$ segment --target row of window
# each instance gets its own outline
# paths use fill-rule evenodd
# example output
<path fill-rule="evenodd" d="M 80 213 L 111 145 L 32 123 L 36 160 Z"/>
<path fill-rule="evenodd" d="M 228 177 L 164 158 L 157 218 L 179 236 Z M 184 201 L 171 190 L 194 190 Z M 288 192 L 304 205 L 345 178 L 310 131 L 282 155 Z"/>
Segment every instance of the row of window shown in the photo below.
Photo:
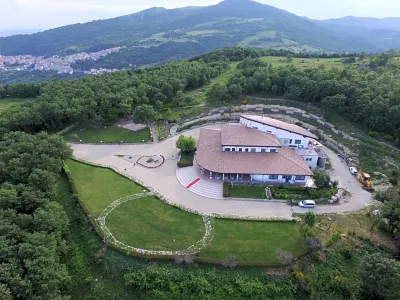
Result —
<path fill-rule="evenodd" d="M 312 158 L 305 158 L 305 159 L 307 162 L 311 162 L 312 160 Z"/>
<path fill-rule="evenodd" d="M 256 152 L 256 148 L 238 148 L 238 152 Z M 236 152 L 236 148 L 225 148 L 225 151 L 229 152 L 233 151 L 231 152 Z M 261 150 L 262 153 L 266 153 L 267 151 L 267 149 L 263 148 Z M 270 149 L 270 152 L 274 153 L 278 151 L 275 149 Z"/>
<path fill-rule="evenodd" d="M 272 180 L 276 180 L 280 177 L 277 175 L 269 175 L 269 179 Z M 295 176 L 295 180 L 305 180 L 305 176 Z M 291 178 L 291 176 L 286 176 L 289 177 Z"/>

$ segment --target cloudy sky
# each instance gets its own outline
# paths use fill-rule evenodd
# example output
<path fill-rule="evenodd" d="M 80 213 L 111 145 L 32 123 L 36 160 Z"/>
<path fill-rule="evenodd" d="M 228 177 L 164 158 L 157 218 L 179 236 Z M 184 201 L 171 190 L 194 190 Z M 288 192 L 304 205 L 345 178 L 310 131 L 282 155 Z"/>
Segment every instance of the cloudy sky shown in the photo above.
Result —
<path fill-rule="evenodd" d="M 189 6 L 204 6 L 218 3 L 222 0 L 104 0 L 0 0 L 0 31 L 27 29 L 46 29 L 79 22 L 85 22 L 97 19 L 103 19 L 133 13 L 147 8 L 156 6 L 170 8 Z M 350 15 L 370 17 L 400 17 L 400 0 L 258 0 L 258 2 L 269 4 L 284 9 L 301 16 L 318 19 L 335 18 Z"/>

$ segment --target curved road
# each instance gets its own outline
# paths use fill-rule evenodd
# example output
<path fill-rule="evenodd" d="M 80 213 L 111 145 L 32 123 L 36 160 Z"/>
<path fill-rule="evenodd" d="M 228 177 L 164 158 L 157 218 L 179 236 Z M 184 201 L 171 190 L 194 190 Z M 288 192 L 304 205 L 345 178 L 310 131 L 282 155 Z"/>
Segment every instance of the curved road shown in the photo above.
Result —
<path fill-rule="evenodd" d="M 274 217 L 291 218 L 293 210 L 295 213 L 308 211 L 296 207 L 292 208 L 285 203 L 219 200 L 202 197 L 189 191 L 179 183 L 176 177 L 176 167 L 178 152 L 175 146 L 178 135 L 156 144 L 136 145 L 102 145 L 80 144 L 71 144 L 75 157 L 92 162 L 105 165 L 112 165 L 122 172 L 137 178 L 167 198 L 200 213 L 214 213 L 226 217 L 233 215 L 243 217 L 269 218 Z M 349 202 L 330 206 L 319 206 L 313 210 L 317 213 L 331 213 L 352 211 L 361 209 L 372 202 L 370 194 L 363 190 L 355 178 L 337 156 L 328 149 L 324 149 L 330 158 L 335 171 L 331 178 L 340 182 L 340 186 L 348 189 L 352 194 Z M 115 155 L 129 155 L 135 157 L 146 155 L 162 155 L 167 159 L 161 167 L 154 169 L 147 169 L 118 157 Z M 198 139 L 200 128 L 197 128 L 185 132 L 185 135 L 190 135 Z M 205 128 L 218 128 L 222 125 L 210 125 Z"/>

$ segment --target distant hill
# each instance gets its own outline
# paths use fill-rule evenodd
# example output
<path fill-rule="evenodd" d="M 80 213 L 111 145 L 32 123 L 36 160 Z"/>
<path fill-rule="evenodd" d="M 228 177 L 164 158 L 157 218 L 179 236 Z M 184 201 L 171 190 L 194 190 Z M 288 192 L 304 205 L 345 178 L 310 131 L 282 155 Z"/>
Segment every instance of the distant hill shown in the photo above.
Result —
<path fill-rule="evenodd" d="M 392 17 L 394 18 L 368 18 L 362 17 L 346 16 L 348 17 L 318 21 L 320 24 L 334 26 L 357 27 L 366 28 L 372 30 L 391 30 L 400 31 L 400 18 Z"/>
<path fill-rule="evenodd" d="M 372 52 L 385 51 L 393 47 L 400 48 L 400 38 L 396 29 L 398 22 L 396 18 L 377 21 L 375 19 L 347 18 L 319 22 L 300 17 L 280 9 L 249 0 L 226 0 L 216 5 L 205 7 L 190 7 L 175 9 L 153 8 L 129 15 L 116 18 L 66 26 L 29 35 L 22 35 L 0 38 L 0 54 L 5 55 L 29 54 L 36 55 L 64 55 L 83 51 L 91 52 L 115 46 L 122 46 L 142 48 L 155 47 L 162 45 L 178 44 L 183 48 L 187 46 L 191 49 L 188 53 L 193 54 L 227 46 L 252 46 L 266 48 L 281 48 L 297 51 L 303 50 L 312 51 L 337 51 L 346 52 L 363 51 Z M 358 24 L 367 24 L 372 33 L 368 36 L 355 29 L 347 31 L 342 28 L 356 28 Z M 380 30 L 385 30 L 383 35 L 375 33 Z M 377 23 L 382 25 L 373 25 Z"/>

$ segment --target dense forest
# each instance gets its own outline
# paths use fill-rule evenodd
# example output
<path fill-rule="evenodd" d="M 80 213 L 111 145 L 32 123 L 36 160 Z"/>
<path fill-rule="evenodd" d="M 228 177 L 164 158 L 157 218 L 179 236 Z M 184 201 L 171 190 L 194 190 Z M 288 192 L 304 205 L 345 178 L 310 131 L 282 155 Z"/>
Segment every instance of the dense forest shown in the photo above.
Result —
<path fill-rule="evenodd" d="M 191 60 L 140 70 L 130 70 L 73 80 L 0 86 L 0 98 L 22 98 L 35 99 L 17 107 L 11 107 L 0 115 L 0 284 L 0 299 L 65 299 L 76 290 L 83 291 L 73 298 L 91 299 L 212 299 L 213 295 L 220 295 L 220 299 L 397 299 L 400 295 L 396 286 L 400 277 L 400 263 L 389 254 L 368 242 L 355 246 L 339 244 L 321 252 L 313 246 L 310 257 L 304 257 L 295 264 L 286 266 L 289 277 L 266 276 L 264 271 L 231 270 L 227 272 L 205 266 L 172 267 L 170 263 L 151 264 L 145 260 L 135 264 L 128 258 L 111 250 L 103 257 L 94 257 L 101 243 L 71 194 L 61 206 L 56 200 L 57 178 L 65 161 L 72 153 L 59 136 L 42 133 L 76 122 L 91 125 L 111 123 L 123 116 L 130 116 L 146 110 L 153 117 L 164 108 L 178 110 L 193 102 L 189 92 L 204 86 L 228 70 L 233 61 L 239 62 L 228 81 L 210 86 L 207 100 L 220 105 L 229 105 L 246 95 L 283 97 L 306 103 L 314 103 L 322 107 L 328 116 L 339 114 L 373 131 L 400 138 L 400 98 L 399 63 L 394 52 L 371 56 L 355 55 L 340 69 L 281 67 L 274 67 L 259 58 L 266 54 L 264 50 L 230 48 L 195 57 Z M 380 225 L 391 236 L 398 239 L 400 230 L 399 213 L 399 189 L 395 188 L 378 194 L 377 199 L 384 203 L 382 215 L 388 222 L 380 221 Z M 116 285 L 123 283 L 120 288 L 108 288 L 101 284 L 108 278 Z M 304 54 L 281 52 L 287 60 Z M 360 61 L 358 65 L 350 64 L 354 60 Z M 88 266 L 97 270 L 90 273 Z M 73 236 L 81 239 L 78 244 Z M 331 53 L 330 57 L 342 57 Z"/>

